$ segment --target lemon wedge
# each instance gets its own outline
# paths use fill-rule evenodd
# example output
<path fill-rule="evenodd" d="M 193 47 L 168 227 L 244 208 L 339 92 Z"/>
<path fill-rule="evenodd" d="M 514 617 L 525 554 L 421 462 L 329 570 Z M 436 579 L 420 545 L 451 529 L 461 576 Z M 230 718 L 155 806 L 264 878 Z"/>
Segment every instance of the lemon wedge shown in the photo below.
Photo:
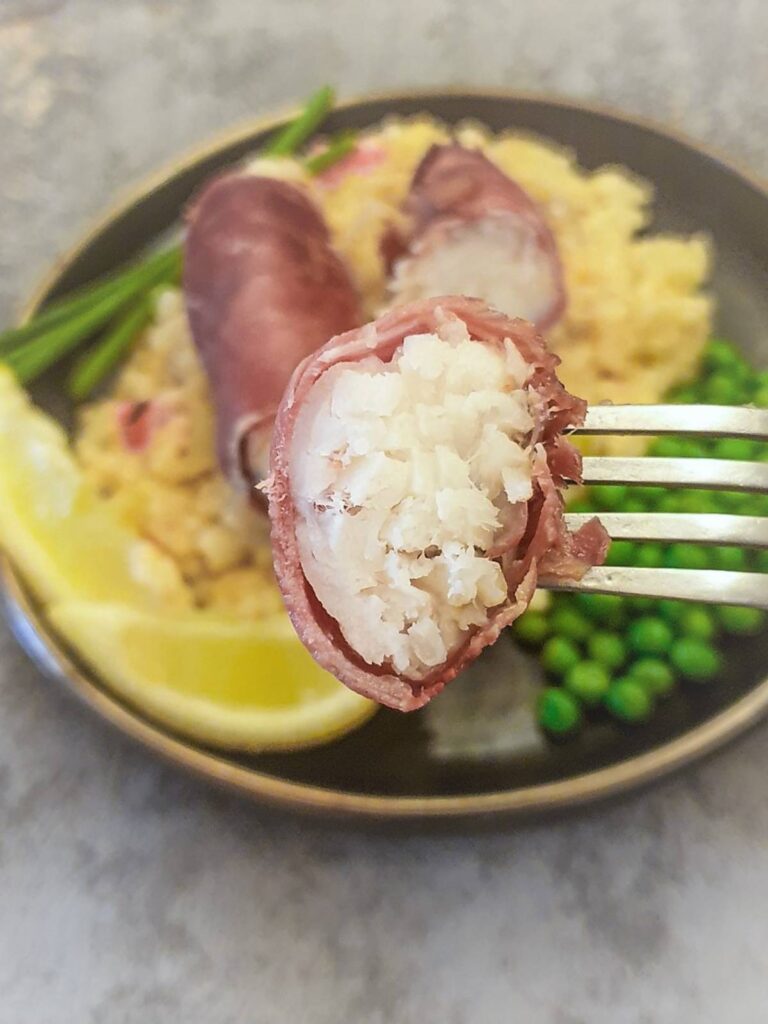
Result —
<path fill-rule="evenodd" d="M 52 606 L 47 614 L 52 625 L 75 647 L 84 661 L 98 674 L 109 679 L 113 691 L 174 730 L 214 746 L 251 751 L 296 749 L 325 742 L 341 735 L 371 716 L 377 705 L 347 689 L 317 665 L 298 640 L 286 615 L 281 615 L 251 623 L 213 617 L 200 612 L 178 613 L 168 617 L 124 605 L 69 602 Z"/>
<path fill-rule="evenodd" d="M 8 369 L 0 366 L 0 542 L 24 575 L 35 594 L 45 602 L 78 598 L 134 602 L 147 601 L 148 591 L 132 577 L 130 562 L 137 540 L 119 522 L 88 487 L 68 447 L 66 435 L 57 423 L 33 405 Z"/>
<path fill-rule="evenodd" d="M 174 610 L 173 593 L 151 591 L 141 580 L 142 542 L 88 486 L 59 425 L 33 404 L 8 370 L 0 365 L 0 543 L 44 607 L 44 615 L 110 689 L 136 707 L 179 732 L 214 746 L 251 751 L 294 749 L 325 742 L 353 728 L 373 714 L 376 705 L 355 694 L 317 666 L 301 644 L 285 614 L 257 621 L 227 619 L 200 611 Z"/>

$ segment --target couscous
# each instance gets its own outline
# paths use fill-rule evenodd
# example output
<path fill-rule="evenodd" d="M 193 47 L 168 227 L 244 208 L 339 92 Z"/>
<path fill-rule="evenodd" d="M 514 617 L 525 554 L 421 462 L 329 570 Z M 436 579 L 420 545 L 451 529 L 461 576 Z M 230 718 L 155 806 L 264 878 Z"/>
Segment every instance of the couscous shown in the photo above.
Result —
<path fill-rule="evenodd" d="M 75 440 L 75 452 L 89 480 L 146 543 L 137 570 L 162 591 L 170 606 L 208 608 L 248 618 L 269 614 L 282 606 L 272 575 L 266 520 L 224 479 L 217 465 L 207 384 L 192 343 L 180 292 L 167 288 L 157 299 L 154 320 L 112 383 L 108 395 L 82 409 Z M 565 315 L 548 334 L 549 344 L 563 358 L 559 373 L 567 389 L 591 401 L 652 402 L 694 373 L 710 328 L 712 301 L 704 289 L 711 257 L 706 239 L 645 234 L 652 216 L 652 188 L 619 166 L 584 172 L 571 154 L 544 141 L 513 133 L 493 135 L 479 125 L 464 125 L 453 134 L 464 146 L 480 148 L 499 168 L 522 185 L 541 206 L 560 250 L 568 299 Z M 415 168 L 432 144 L 449 139 L 449 128 L 426 116 L 407 121 L 390 121 L 367 132 L 358 145 L 358 173 L 342 173 L 343 167 L 311 180 L 295 160 L 255 160 L 254 169 L 305 183 L 327 219 L 335 248 L 345 260 L 361 294 L 367 315 L 376 315 L 387 305 L 386 270 L 380 241 L 388 225 L 396 223 Z"/>

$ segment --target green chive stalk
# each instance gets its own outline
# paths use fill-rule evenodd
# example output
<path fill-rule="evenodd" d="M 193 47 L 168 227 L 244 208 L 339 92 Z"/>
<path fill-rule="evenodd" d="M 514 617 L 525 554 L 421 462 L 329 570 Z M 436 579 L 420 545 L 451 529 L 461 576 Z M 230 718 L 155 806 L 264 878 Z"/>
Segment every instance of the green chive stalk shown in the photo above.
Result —
<path fill-rule="evenodd" d="M 77 402 L 85 400 L 108 375 L 115 367 L 137 338 L 151 322 L 154 309 L 154 292 L 147 296 L 142 296 L 123 313 L 116 323 L 99 342 L 83 354 L 75 365 L 68 379 L 67 386 L 68 395 Z"/>
<path fill-rule="evenodd" d="M 338 134 L 330 139 L 326 148 L 305 160 L 305 169 L 313 176 L 321 173 L 341 160 L 354 150 L 356 143 L 355 133 L 347 131 Z"/>
<path fill-rule="evenodd" d="M 262 148 L 261 153 L 266 156 L 291 156 L 310 138 L 332 110 L 335 100 L 335 95 L 332 87 L 324 86 L 311 96 L 300 115 L 269 139 Z"/>
<path fill-rule="evenodd" d="M 181 254 L 180 246 L 152 253 L 142 262 L 105 276 L 71 293 L 64 298 L 51 303 L 29 323 L 0 333 L 0 354 L 14 349 L 25 342 L 87 310 L 92 306 L 111 296 L 121 296 L 128 299 L 154 280 L 180 274 Z"/>

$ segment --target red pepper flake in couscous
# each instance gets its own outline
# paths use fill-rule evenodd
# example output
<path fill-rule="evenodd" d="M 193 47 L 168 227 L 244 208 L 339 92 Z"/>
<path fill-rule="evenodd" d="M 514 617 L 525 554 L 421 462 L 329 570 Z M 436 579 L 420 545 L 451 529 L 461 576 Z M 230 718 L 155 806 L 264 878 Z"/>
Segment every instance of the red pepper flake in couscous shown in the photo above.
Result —
<path fill-rule="evenodd" d="M 272 574 L 267 529 L 264 518 L 250 508 L 244 495 L 234 492 L 220 474 L 213 450 L 213 429 L 206 384 L 192 346 L 179 294 L 171 289 L 160 300 L 154 322 L 116 379 L 112 396 L 92 404 L 82 410 L 75 450 L 87 478 L 140 537 L 131 566 L 136 578 L 167 597 L 174 606 L 196 606 L 247 617 L 267 616 L 283 607 Z"/>

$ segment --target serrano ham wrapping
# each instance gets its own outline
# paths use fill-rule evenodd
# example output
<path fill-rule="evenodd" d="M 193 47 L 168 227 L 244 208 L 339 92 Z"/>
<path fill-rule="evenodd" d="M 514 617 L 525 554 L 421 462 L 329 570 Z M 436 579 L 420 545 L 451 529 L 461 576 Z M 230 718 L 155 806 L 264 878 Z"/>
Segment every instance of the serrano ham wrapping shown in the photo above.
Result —
<path fill-rule="evenodd" d="M 596 519 L 572 536 L 564 524 L 561 487 L 580 478 L 580 458 L 562 435 L 584 419 L 585 403 L 567 393 L 554 374 L 558 362 L 530 324 L 506 316 L 473 299 L 442 296 L 392 310 L 373 323 L 332 339 L 297 368 L 278 411 L 272 443 L 268 490 L 275 569 L 284 600 L 298 635 L 319 663 L 349 687 L 392 708 L 408 711 L 424 705 L 527 607 L 539 577 L 577 578 L 604 558 L 609 539 Z"/>
<path fill-rule="evenodd" d="M 311 201 L 298 187 L 283 181 L 240 173 L 229 173 L 208 183 L 189 210 L 185 251 L 184 292 L 192 334 L 207 373 L 217 418 L 217 438 L 220 461 L 233 482 L 256 483 L 266 475 L 268 448 L 274 416 L 290 376 L 301 360 L 335 335 L 362 322 L 360 302 L 346 268 L 331 247 L 327 226 Z"/>
<path fill-rule="evenodd" d="M 510 315 L 531 321 L 541 330 L 547 330 L 562 316 L 566 301 L 563 274 L 555 238 L 534 201 L 482 153 L 456 144 L 433 145 L 416 170 L 404 211 L 410 223 L 405 238 L 392 231 L 383 238 L 382 249 L 386 261 L 393 265 L 391 293 L 392 305 L 441 294 L 473 295 Z"/>

